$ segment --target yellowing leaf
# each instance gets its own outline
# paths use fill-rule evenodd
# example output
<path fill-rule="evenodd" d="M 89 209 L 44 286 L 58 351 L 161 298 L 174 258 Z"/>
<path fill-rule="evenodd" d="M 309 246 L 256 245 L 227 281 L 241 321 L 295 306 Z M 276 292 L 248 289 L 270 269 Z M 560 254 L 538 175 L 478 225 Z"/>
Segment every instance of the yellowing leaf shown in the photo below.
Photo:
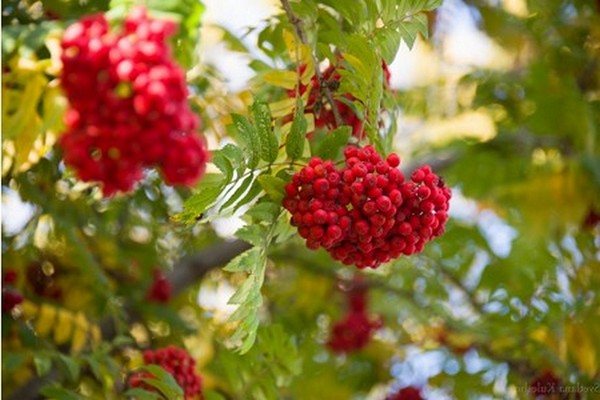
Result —
<path fill-rule="evenodd" d="M 57 311 L 55 307 L 48 304 L 42 304 L 40 308 L 37 320 L 35 326 L 35 330 L 39 336 L 47 336 L 55 325 L 55 322 Z"/>
<path fill-rule="evenodd" d="M 584 324 L 577 322 L 567 322 L 565 328 L 565 334 L 569 352 L 580 369 L 591 377 L 595 375 L 598 371 L 597 356 L 597 350 L 595 345 L 595 341 L 587 330 Z"/>
<path fill-rule="evenodd" d="M 32 154 L 32 150 L 34 150 L 34 145 L 38 137 L 42 130 L 42 122 L 40 118 L 37 114 L 32 114 L 29 118 L 25 127 L 15 138 L 15 169 L 22 170 L 29 168 L 30 164 L 39 161 L 39 155 Z"/>
<path fill-rule="evenodd" d="M 277 118 L 292 114 L 292 111 L 297 101 L 293 98 L 287 98 L 276 102 L 269 103 L 269 107 L 273 118 Z"/>
<path fill-rule="evenodd" d="M 32 74 L 25 82 L 25 88 L 19 100 L 19 106 L 16 112 L 10 116 L 6 115 L 3 116 L 2 127 L 4 138 L 17 138 L 25 131 L 31 127 L 32 121 L 36 115 L 36 108 L 47 82 L 46 78 L 41 74 Z M 33 143 L 34 139 L 29 142 Z"/>
<path fill-rule="evenodd" d="M 60 308 L 57 312 L 56 326 L 54 330 L 54 342 L 59 345 L 66 343 L 70 337 L 71 333 L 73 329 L 73 318 L 72 314 L 68 311 Z"/>
<path fill-rule="evenodd" d="M 83 313 L 77 313 L 75 320 L 75 328 L 72 339 L 71 346 L 71 352 L 76 353 L 80 352 L 84 347 L 86 343 L 88 329 L 89 325 Z"/>
<path fill-rule="evenodd" d="M 98 344 L 102 341 L 102 337 L 100 328 L 96 325 L 93 325 L 91 329 L 91 339 L 93 344 Z"/>
<path fill-rule="evenodd" d="M 298 78 L 297 74 L 293 71 L 277 70 L 267 71 L 263 76 L 263 79 L 265 82 L 275 86 L 280 87 L 291 90 L 295 88 L 297 84 Z"/>
<path fill-rule="evenodd" d="M 39 309 L 37 305 L 27 300 L 24 300 L 20 307 L 21 307 L 22 313 L 23 316 L 25 320 L 27 320 L 31 319 L 37 315 Z"/>
<path fill-rule="evenodd" d="M 304 64 L 308 65 L 312 64 L 312 58 L 311 51 L 310 47 L 305 44 L 301 43 L 298 39 L 295 34 L 288 30 L 283 30 L 283 38 L 290 58 L 300 64 Z"/>

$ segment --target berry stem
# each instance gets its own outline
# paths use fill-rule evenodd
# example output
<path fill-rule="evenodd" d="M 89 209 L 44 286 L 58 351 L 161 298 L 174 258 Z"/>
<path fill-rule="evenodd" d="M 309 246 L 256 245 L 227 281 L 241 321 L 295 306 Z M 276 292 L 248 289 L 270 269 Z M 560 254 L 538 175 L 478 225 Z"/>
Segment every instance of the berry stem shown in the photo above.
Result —
<path fill-rule="evenodd" d="M 343 125 L 343 121 L 337 108 L 331 92 L 319 68 L 319 61 L 312 50 L 311 53 L 311 57 L 315 67 L 315 74 L 317 77 L 319 84 L 319 90 L 323 92 L 328 102 L 331 106 L 335 122 L 338 127 Z M 295 32 L 299 39 L 303 44 L 308 45 L 307 37 L 302 27 L 302 22 L 300 18 L 293 13 L 289 0 L 281 0 L 282 6 L 290 22 L 294 27 Z"/>

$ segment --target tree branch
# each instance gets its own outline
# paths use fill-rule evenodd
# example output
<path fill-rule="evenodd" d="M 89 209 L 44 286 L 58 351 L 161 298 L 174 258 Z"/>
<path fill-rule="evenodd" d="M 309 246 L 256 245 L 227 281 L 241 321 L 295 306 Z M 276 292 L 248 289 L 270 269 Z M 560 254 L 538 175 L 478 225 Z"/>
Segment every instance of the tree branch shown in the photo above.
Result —
<path fill-rule="evenodd" d="M 315 65 L 315 74 L 319 83 L 319 91 L 324 93 L 327 101 L 331 106 L 336 126 L 339 127 L 343 125 L 343 121 L 335 104 L 332 93 L 319 68 L 319 62 L 311 49 L 311 55 L 313 62 Z M 282 6 L 290 22 L 293 26 L 297 36 L 303 44 L 308 45 L 308 39 L 302 27 L 302 21 L 293 12 L 289 0 L 281 0 Z"/>
<path fill-rule="evenodd" d="M 166 277 L 171 284 L 173 297 L 182 292 L 200 280 L 210 271 L 224 265 L 238 255 L 251 247 L 251 245 L 241 240 L 236 240 L 229 242 L 221 242 L 188 257 L 184 257 Z M 42 398 L 39 393 L 42 387 L 59 379 L 60 375 L 58 369 L 54 369 L 44 376 L 31 379 L 11 394 L 10 400 L 30 400 Z M 99 323 L 103 340 L 110 340 L 117 335 L 114 317 L 106 317 Z M 124 305 L 124 312 L 131 320 L 135 320 L 131 305 Z"/>

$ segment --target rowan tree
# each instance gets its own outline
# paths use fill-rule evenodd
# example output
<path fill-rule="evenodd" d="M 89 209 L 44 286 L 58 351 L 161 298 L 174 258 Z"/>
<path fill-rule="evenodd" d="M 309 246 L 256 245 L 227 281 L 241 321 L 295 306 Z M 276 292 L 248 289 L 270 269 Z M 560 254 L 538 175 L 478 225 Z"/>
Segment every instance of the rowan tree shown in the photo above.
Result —
<path fill-rule="evenodd" d="M 600 390 L 600 261 L 600 164 L 598 132 L 600 125 L 600 4 L 573 0 L 468 1 L 414 0 L 280 0 L 267 20 L 243 33 L 204 22 L 205 5 L 198 0 L 3 1 L 2 10 L 2 201 L 20 206 L 2 214 L 2 396 L 11 399 L 296 399 L 595 398 Z M 242 54 L 253 75 L 243 90 L 230 91 L 224 73 L 201 57 L 202 26 L 219 35 L 227 51 Z M 458 8 L 471 12 L 472 36 L 485 34 L 491 61 L 462 65 L 449 54 L 470 43 L 451 44 L 449 22 Z M 437 70 L 426 79 L 400 86 L 402 55 L 417 51 L 417 70 Z M 233 237 L 220 228 L 238 225 Z M 14 229 L 20 213 L 27 220 Z"/>

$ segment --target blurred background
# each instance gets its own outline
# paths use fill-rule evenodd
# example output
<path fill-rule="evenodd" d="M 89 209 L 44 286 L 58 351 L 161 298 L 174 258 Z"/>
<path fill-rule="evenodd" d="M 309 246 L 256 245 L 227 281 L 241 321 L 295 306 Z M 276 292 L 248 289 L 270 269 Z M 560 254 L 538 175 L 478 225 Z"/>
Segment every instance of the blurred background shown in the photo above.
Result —
<path fill-rule="evenodd" d="M 238 400 L 255 389 L 293 399 L 316 399 L 315 387 L 329 399 L 380 399 L 405 387 L 416 387 L 427 399 L 484 399 L 537 398 L 530 390 L 535 384 L 557 383 L 577 394 L 536 395 L 540 398 L 600 398 L 600 2 L 588 0 L 445 0 L 440 8 L 428 12 L 429 38 L 418 37 L 410 50 L 404 42 L 390 67 L 393 147 L 407 170 L 429 163 L 453 190 L 447 233 L 429 245 L 421 255 L 403 258 L 365 274 L 371 283 L 369 312 L 385 321 L 365 350 L 351 354 L 333 354 L 325 348 L 329 331 L 345 306 L 339 281 L 351 279 L 351 271 L 332 262 L 325 252 L 309 252 L 298 239 L 274 249 L 263 293 L 266 303 L 261 317 L 267 327 L 277 325 L 293 337 L 293 351 L 281 345 L 283 368 L 256 382 L 271 359 L 254 352 L 242 357 L 225 349 L 231 328 L 226 319 L 236 308 L 226 303 L 241 281 L 239 275 L 214 270 L 166 309 L 139 304 L 142 321 L 132 326 L 138 347 L 177 340 L 193 349 L 207 386 Z M 156 173 L 150 172 L 130 201 L 120 197 L 109 203 L 64 172 L 51 150 L 56 138 L 51 133 L 28 144 L 3 139 L 2 225 L 3 267 L 19 270 L 18 288 L 32 301 L 84 312 L 93 320 L 116 311 L 129 296 L 142 303 L 152 270 L 159 262 L 169 272 L 182 256 L 231 238 L 243 222 L 244 207 L 228 218 L 213 218 L 208 226 L 181 227 L 171 220 L 189 193 L 162 186 Z M 197 50 L 199 62 L 187 71 L 211 150 L 230 142 L 227 131 L 231 112 L 245 113 L 254 93 L 264 93 L 262 77 L 266 68 L 285 69 L 289 67 L 257 46 L 274 15 L 282 12 L 278 1 L 206 0 Z M 3 379 L 14 389 L 36 374 L 28 357 L 35 348 L 16 327 L 3 329 Z M 90 264 L 104 265 L 114 299 L 99 301 L 89 288 L 95 284 L 96 274 L 78 275 L 81 267 Z M 134 345 L 119 361 L 133 365 L 139 357 Z M 71 225 L 82 227 L 75 236 L 69 236 Z M 269 339 L 281 334 L 278 330 L 265 333 Z"/>

